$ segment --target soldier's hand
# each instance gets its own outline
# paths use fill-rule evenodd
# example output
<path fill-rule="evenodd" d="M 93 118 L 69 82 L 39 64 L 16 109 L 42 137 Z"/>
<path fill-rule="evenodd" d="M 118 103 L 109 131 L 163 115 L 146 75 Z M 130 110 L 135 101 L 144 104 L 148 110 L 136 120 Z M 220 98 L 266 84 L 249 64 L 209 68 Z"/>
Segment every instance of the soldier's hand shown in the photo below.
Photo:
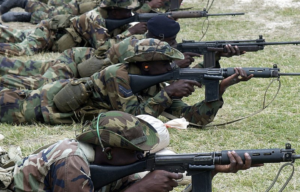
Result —
<path fill-rule="evenodd" d="M 217 52 L 216 54 L 220 56 L 221 57 L 228 57 L 237 56 L 247 53 L 244 51 L 241 52 L 238 47 L 239 46 L 231 46 L 230 44 L 226 44 L 228 45 L 225 45 L 226 52 Z"/>
<path fill-rule="evenodd" d="M 137 34 L 143 34 L 148 30 L 147 27 L 147 23 L 145 22 L 140 22 L 133 26 L 128 29 L 129 31 L 132 35 Z"/>
<path fill-rule="evenodd" d="M 252 74 L 248 76 L 247 75 L 245 71 L 241 68 L 240 67 L 236 67 L 235 69 L 234 67 L 235 72 L 236 73 L 232 75 L 221 81 L 219 89 L 220 95 L 221 97 L 224 92 L 225 92 L 226 88 L 230 86 L 240 82 L 241 81 L 247 81 L 251 79 L 254 75 Z"/>
<path fill-rule="evenodd" d="M 191 95 L 195 90 L 194 87 L 195 86 L 201 87 L 201 84 L 198 82 L 193 80 L 189 80 L 181 79 L 179 80 L 174 82 L 164 88 L 167 93 L 169 97 L 174 98 L 180 98 Z"/>
<path fill-rule="evenodd" d="M 184 58 L 183 60 L 177 60 L 173 62 L 177 63 L 175 64 L 181 68 L 185 68 L 189 67 L 189 66 L 193 61 L 194 63 L 194 58 L 192 57 L 201 57 L 201 55 L 196 53 L 189 52 L 185 52 L 184 54 L 183 52 Z"/>
<path fill-rule="evenodd" d="M 150 0 L 152 1 L 148 2 L 148 5 L 152 8 L 161 8 L 164 4 L 164 0 Z"/>
<path fill-rule="evenodd" d="M 212 173 L 212 177 L 213 176 L 219 172 L 226 173 L 235 173 L 239 171 L 240 170 L 244 170 L 248 169 L 252 167 L 256 167 L 263 166 L 263 164 L 251 164 L 251 158 L 249 154 L 247 153 L 244 154 L 245 159 L 245 163 L 243 163 L 242 158 L 234 151 L 228 151 L 228 156 L 230 160 L 230 164 L 226 165 L 217 165 L 216 164 L 215 169 Z"/>
<path fill-rule="evenodd" d="M 154 192 L 159 192 L 172 191 L 174 187 L 178 187 L 178 182 L 177 184 L 176 180 L 180 179 L 184 176 L 181 174 L 173 173 L 162 170 L 157 170 L 147 174 L 145 177 L 138 182 L 134 184 L 126 190 L 124 191 L 127 192 L 137 192 L 141 191 L 145 192 L 149 191 Z"/>

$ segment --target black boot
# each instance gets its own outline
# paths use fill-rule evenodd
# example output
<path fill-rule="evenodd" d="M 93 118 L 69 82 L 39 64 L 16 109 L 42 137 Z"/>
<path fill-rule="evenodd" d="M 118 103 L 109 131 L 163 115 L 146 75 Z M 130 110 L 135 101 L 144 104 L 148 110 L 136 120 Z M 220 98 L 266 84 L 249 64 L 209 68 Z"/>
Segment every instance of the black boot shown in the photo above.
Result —
<path fill-rule="evenodd" d="M 31 18 L 31 13 L 25 12 L 10 12 L 3 14 L 1 17 L 2 21 L 5 22 L 30 22 Z"/>
<path fill-rule="evenodd" d="M 19 7 L 25 9 L 26 3 L 27 5 L 27 0 L 7 0 L 3 2 L 0 8 L 1 15 L 2 14 L 3 14 L 7 12 L 11 9 L 17 7 Z"/>

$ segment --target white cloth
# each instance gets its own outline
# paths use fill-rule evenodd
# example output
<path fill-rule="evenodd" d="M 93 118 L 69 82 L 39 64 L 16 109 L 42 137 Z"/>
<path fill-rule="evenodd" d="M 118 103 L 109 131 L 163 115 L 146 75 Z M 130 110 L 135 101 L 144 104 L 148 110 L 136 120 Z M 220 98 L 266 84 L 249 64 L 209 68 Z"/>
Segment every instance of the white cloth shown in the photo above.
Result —
<path fill-rule="evenodd" d="M 136 116 L 136 117 L 145 121 L 151 125 L 155 128 L 159 136 L 160 142 L 159 140 L 159 144 L 149 152 L 154 153 L 161 150 L 165 148 L 169 145 L 170 141 L 169 133 L 164 123 L 160 120 L 152 116 L 143 114 L 145 115 L 140 115 Z"/>

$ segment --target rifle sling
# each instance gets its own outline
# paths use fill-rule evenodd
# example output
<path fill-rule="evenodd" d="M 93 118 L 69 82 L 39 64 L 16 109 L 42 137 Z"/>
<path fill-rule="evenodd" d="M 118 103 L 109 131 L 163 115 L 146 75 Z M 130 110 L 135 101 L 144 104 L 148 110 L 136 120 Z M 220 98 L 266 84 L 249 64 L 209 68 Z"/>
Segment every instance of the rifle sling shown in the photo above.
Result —
<path fill-rule="evenodd" d="M 200 125 L 193 123 L 189 122 L 189 125 L 194 126 L 192 127 L 203 128 L 217 126 L 222 126 L 234 123 L 250 117 L 255 115 L 259 113 L 269 106 L 275 99 L 277 96 L 280 89 L 281 85 L 280 79 L 279 78 L 277 79 L 279 83 L 278 89 L 275 95 L 272 99 L 268 104 L 265 104 L 266 94 L 268 90 L 269 89 L 271 84 L 273 83 L 275 79 L 272 80 L 268 86 L 266 90 L 264 95 L 264 99 L 262 108 L 251 114 L 244 117 L 239 118 L 235 120 L 223 123 L 218 124 L 206 125 Z M 169 119 L 174 119 L 179 118 L 175 116 L 166 112 L 162 112 L 161 115 Z"/>

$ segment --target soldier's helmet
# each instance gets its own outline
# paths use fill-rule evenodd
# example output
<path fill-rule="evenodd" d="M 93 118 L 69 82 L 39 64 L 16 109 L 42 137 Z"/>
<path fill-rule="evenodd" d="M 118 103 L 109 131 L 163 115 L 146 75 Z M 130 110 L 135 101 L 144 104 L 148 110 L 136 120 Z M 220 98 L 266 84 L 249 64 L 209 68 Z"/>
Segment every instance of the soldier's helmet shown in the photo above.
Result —
<path fill-rule="evenodd" d="M 131 36 L 118 43 L 113 45 L 106 53 L 107 59 L 108 57 L 112 64 L 120 63 L 124 63 L 125 62 L 124 59 L 134 54 L 134 50 L 135 44 L 140 40 L 134 37 L 136 36 Z"/>
<path fill-rule="evenodd" d="M 99 145 L 115 147 L 123 148 L 132 150 L 145 151 L 151 150 L 153 148 L 159 143 L 159 138 L 156 130 L 150 124 L 145 121 L 127 113 L 119 111 L 110 111 L 105 113 L 100 113 L 97 118 L 92 121 L 90 126 L 79 135 L 75 138 L 79 141 L 92 144 Z"/>
<path fill-rule="evenodd" d="M 140 2 L 137 0 L 102 0 L 100 6 L 102 8 L 117 8 L 130 9 L 134 9 L 140 6 Z"/>
<path fill-rule="evenodd" d="M 158 61 L 167 60 L 171 61 L 184 59 L 184 55 L 179 51 L 178 50 L 173 48 L 166 42 L 157 39 L 149 38 L 147 39 L 143 39 L 137 42 L 134 47 L 134 53 L 128 57 L 124 58 L 125 61 L 130 62 L 154 61 Z"/>
<path fill-rule="evenodd" d="M 173 48 L 166 42 L 151 38 L 139 40 L 133 37 L 129 37 L 121 42 L 112 46 L 107 53 L 107 57 L 111 60 L 112 63 L 117 63 L 117 59 L 120 62 L 128 62 L 149 61 L 168 60 L 170 61 L 184 59 L 184 55 L 178 50 Z"/>

